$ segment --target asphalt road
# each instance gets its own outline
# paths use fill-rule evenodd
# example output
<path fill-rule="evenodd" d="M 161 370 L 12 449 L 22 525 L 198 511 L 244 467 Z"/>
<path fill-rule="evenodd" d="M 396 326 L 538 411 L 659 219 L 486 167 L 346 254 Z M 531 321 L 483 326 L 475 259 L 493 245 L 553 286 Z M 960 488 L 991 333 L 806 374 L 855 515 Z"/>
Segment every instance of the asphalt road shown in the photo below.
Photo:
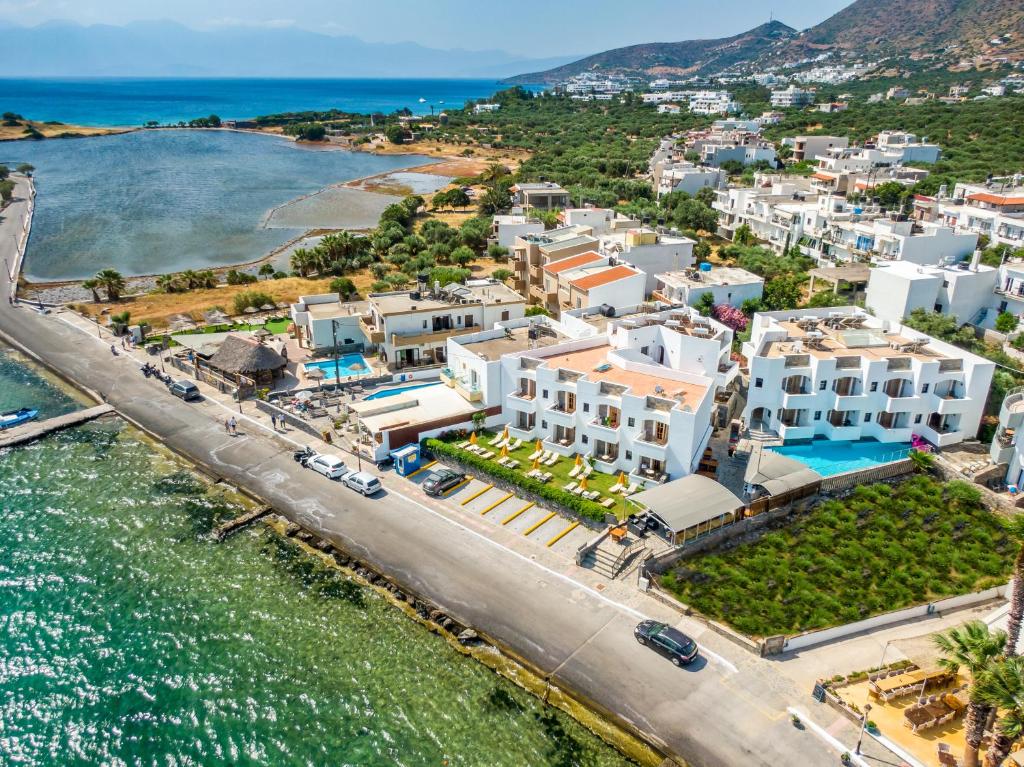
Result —
<path fill-rule="evenodd" d="M 106 398 L 126 418 L 214 474 L 260 498 L 280 512 L 321 535 L 491 639 L 561 687 L 611 713 L 669 753 L 694 766 L 747 765 L 837 765 L 839 754 L 814 732 L 794 729 L 786 712 L 793 692 L 770 665 L 735 648 L 730 656 L 738 670 L 702 659 L 688 669 L 676 669 L 666 660 L 635 643 L 631 630 L 641 616 L 592 590 L 443 516 L 405 483 L 385 479 L 386 495 L 367 499 L 298 466 L 291 458 L 291 447 L 241 420 L 237 438 L 225 434 L 223 409 L 214 402 L 185 404 L 139 374 L 136 363 L 124 356 L 112 357 L 108 345 L 51 315 L 45 316 L 24 305 L 13 307 L 5 300 L 10 288 L 5 283 L 0 308 L 0 332 L 71 381 Z M 14 240 L 0 231 L 0 254 L 9 256 Z"/>

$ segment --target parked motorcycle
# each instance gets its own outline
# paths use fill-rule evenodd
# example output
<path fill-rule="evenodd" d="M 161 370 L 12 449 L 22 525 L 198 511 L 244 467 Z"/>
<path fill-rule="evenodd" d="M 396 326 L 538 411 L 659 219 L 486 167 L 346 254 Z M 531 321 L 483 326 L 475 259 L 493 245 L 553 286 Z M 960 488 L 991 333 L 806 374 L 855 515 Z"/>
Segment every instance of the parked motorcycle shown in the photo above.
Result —
<path fill-rule="evenodd" d="M 312 459 L 317 453 L 311 448 L 307 446 L 306 448 L 299 450 L 293 452 L 293 459 L 304 467 L 307 465 L 308 461 Z"/>

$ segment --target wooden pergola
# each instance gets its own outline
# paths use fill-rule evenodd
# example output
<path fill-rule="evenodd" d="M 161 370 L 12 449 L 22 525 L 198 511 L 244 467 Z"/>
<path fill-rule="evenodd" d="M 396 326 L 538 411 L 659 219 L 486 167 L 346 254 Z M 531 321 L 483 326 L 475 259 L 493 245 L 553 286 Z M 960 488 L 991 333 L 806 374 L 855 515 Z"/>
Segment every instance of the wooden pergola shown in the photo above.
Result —
<path fill-rule="evenodd" d="M 853 286 L 855 291 L 860 287 L 866 287 L 870 274 L 870 266 L 863 263 L 852 263 L 843 266 L 835 267 L 821 267 L 810 270 L 810 276 L 809 293 L 813 296 L 815 279 L 820 279 L 833 285 L 833 293 L 838 295 L 840 283 L 844 282 L 849 283 Z"/>

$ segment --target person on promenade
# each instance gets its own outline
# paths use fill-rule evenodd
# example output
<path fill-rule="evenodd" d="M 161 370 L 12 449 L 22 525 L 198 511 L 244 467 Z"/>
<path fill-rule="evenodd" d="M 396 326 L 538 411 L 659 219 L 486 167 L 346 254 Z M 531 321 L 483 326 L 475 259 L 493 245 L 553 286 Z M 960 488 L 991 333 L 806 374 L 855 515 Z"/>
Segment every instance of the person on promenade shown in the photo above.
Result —
<path fill-rule="evenodd" d="M 229 420 L 230 431 L 233 436 L 237 436 L 237 422 L 233 415 Z"/>
<path fill-rule="evenodd" d="M 230 419 L 226 419 L 224 423 L 225 427 L 226 433 L 231 434 L 231 423 Z"/>
<path fill-rule="evenodd" d="M 272 426 L 275 431 L 277 431 L 278 427 L 277 426 L 277 419 L 276 414 L 272 413 L 271 414 L 271 418 Z"/>

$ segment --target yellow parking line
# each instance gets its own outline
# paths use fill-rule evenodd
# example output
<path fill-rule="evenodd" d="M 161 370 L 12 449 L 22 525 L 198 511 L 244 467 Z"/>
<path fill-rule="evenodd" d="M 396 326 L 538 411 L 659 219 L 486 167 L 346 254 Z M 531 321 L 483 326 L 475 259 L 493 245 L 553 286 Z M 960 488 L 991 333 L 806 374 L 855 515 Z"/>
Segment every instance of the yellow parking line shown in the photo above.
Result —
<path fill-rule="evenodd" d="M 540 520 L 524 531 L 523 535 L 528 536 L 547 522 L 555 516 L 556 516 L 556 512 L 550 512 L 547 516 Z"/>
<path fill-rule="evenodd" d="M 422 466 L 418 469 L 406 476 L 410 477 L 415 476 L 420 473 L 428 469 L 437 464 L 436 460 L 428 463 Z"/>
<path fill-rule="evenodd" d="M 506 518 L 502 521 L 502 525 L 506 525 L 525 512 L 535 505 L 534 502 L 530 502 L 511 515 Z"/>
<path fill-rule="evenodd" d="M 464 506 L 471 502 L 482 495 L 489 490 L 493 488 L 493 484 L 487 484 L 485 487 L 462 502 L 461 501 L 461 505 Z"/>
<path fill-rule="evenodd" d="M 514 493 L 510 492 L 499 500 L 481 511 L 480 514 L 481 516 L 485 515 L 491 511 L 495 508 L 503 503 L 510 498 L 513 497 Z"/>
<path fill-rule="evenodd" d="M 471 478 L 467 478 L 455 486 L 453 486 L 450 490 L 446 492 L 445 497 L 449 497 L 455 493 L 459 489 L 469 484 L 472 480 Z"/>
<path fill-rule="evenodd" d="M 581 524 L 577 521 L 571 524 L 547 542 L 546 546 L 551 547 L 573 530 Z"/>

